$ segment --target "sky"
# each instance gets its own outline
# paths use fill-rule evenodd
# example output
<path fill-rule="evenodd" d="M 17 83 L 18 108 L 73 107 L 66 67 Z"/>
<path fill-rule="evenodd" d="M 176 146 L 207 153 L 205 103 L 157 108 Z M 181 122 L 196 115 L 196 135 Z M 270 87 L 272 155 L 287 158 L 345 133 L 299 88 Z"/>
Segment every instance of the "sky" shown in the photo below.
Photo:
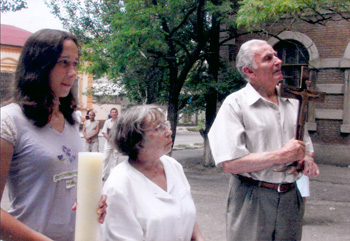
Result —
<path fill-rule="evenodd" d="M 1 13 L 1 24 L 6 24 L 15 26 L 33 33 L 41 29 L 46 28 L 65 30 L 57 17 L 50 13 L 50 9 L 45 4 L 44 0 L 27 0 L 27 4 L 28 8 L 15 12 L 11 12 Z"/>

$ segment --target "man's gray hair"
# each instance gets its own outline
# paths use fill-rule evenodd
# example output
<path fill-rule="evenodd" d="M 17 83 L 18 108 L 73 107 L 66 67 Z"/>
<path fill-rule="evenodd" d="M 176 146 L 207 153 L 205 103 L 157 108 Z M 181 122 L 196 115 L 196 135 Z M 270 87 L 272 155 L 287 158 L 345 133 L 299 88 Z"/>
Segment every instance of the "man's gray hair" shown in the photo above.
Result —
<path fill-rule="evenodd" d="M 142 147 L 142 142 L 144 139 L 146 129 L 145 128 L 146 120 L 148 116 L 151 117 L 151 122 L 155 122 L 159 120 L 165 121 L 164 110 L 160 106 L 154 105 L 141 105 L 139 106 L 135 106 L 128 109 L 123 113 L 119 116 L 116 122 L 113 126 L 111 132 L 111 139 L 115 147 L 118 151 L 132 159 L 136 159 L 139 151 Z"/>
<path fill-rule="evenodd" d="M 255 62 L 254 61 L 254 54 L 252 50 L 252 46 L 256 44 L 260 44 L 267 43 L 267 41 L 258 39 L 253 39 L 246 42 L 241 46 L 236 58 L 236 67 L 239 72 L 245 80 L 249 82 L 249 78 L 248 77 L 243 71 L 243 67 L 248 66 L 246 67 L 251 67 L 255 69 L 257 67 Z"/>

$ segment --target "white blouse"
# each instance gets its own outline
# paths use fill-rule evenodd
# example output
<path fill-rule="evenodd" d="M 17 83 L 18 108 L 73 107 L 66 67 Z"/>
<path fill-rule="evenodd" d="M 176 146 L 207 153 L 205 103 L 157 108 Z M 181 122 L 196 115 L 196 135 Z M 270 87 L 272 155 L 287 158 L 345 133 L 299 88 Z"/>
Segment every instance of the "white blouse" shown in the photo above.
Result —
<path fill-rule="evenodd" d="M 162 156 L 161 160 L 164 166 L 167 182 L 167 192 L 162 189 L 129 164 L 129 162 L 125 161 L 114 168 L 103 188 L 103 193 L 108 196 L 107 203 L 108 204 L 107 213 L 102 229 L 104 240 L 131 240 L 136 241 L 140 240 L 161 241 L 190 240 L 192 235 L 195 221 L 196 209 L 190 191 L 190 187 L 183 170 L 182 166 L 173 158 L 166 156 Z"/>

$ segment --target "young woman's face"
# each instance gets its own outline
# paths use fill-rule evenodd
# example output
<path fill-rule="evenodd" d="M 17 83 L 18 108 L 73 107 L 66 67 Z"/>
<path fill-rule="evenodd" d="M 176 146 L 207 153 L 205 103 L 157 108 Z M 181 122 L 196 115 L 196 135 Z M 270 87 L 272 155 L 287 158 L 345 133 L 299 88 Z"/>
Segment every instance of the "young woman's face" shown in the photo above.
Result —
<path fill-rule="evenodd" d="M 49 83 L 50 87 L 56 98 L 65 97 L 69 94 L 71 88 L 76 78 L 79 58 L 79 54 L 77 46 L 73 40 L 68 39 L 63 41 L 63 50 L 54 67 L 51 71 L 49 75 Z"/>

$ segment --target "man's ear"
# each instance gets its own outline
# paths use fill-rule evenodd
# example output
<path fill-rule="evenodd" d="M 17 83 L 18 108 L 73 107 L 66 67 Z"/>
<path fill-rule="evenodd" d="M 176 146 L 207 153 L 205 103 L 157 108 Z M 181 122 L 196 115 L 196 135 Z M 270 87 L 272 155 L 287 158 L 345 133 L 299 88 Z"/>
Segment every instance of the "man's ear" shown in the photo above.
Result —
<path fill-rule="evenodd" d="M 251 68 L 251 67 L 244 66 L 243 69 L 242 69 L 245 74 L 249 76 L 249 75 L 253 74 L 253 72 Z"/>

